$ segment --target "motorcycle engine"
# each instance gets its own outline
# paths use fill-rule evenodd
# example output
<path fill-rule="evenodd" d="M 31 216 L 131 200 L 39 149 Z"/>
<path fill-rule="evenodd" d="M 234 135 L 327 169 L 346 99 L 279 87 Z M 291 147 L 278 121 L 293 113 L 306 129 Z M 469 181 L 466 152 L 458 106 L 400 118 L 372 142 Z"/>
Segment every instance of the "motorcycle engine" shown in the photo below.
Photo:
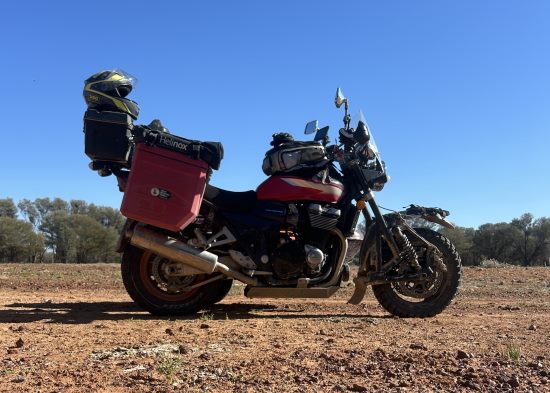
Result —
<path fill-rule="evenodd" d="M 324 205 L 315 203 L 298 206 L 293 204 L 289 205 L 289 212 L 286 218 L 288 224 L 297 225 L 300 233 L 307 235 L 305 240 L 297 239 L 293 236 L 286 236 L 279 239 L 280 243 L 272 253 L 270 258 L 275 276 L 280 279 L 286 280 L 305 276 L 313 277 L 319 275 L 327 259 L 326 253 L 320 248 L 323 242 L 318 243 L 319 239 L 323 239 L 329 231 L 336 227 L 340 216 L 340 210 L 328 204 Z M 311 239 L 311 245 L 307 239 Z"/>
<path fill-rule="evenodd" d="M 308 244 L 296 240 L 287 242 L 279 246 L 272 254 L 272 263 L 274 274 L 280 279 L 290 279 L 302 276 L 304 273 L 309 276 L 314 276 L 319 274 L 326 260 L 326 254 L 320 249 Z"/>
<path fill-rule="evenodd" d="M 304 267 L 305 253 L 303 245 L 298 241 L 289 241 L 279 246 L 272 254 L 272 263 L 274 274 L 281 279 L 289 279 L 301 276 Z"/>

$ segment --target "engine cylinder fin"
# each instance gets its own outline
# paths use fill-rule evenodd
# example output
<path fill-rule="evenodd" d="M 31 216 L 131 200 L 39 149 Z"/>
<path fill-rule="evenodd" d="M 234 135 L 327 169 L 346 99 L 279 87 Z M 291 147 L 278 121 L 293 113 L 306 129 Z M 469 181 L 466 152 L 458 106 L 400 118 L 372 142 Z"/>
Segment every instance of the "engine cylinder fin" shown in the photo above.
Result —
<path fill-rule="evenodd" d="M 329 230 L 336 228 L 341 212 L 336 208 L 329 205 L 323 205 L 315 203 L 309 205 L 307 209 L 308 213 L 309 222 L 312 227 L 320 229 Z"/>
<path fill-rule="evenodd" d="M 329 230 L 333 229 L 336 227 L 338 220 L 333 218 L 322 216 L 324 215 L 318 215 L 310 214 L 309 217 L 311 226 L 317 228 Z"/>

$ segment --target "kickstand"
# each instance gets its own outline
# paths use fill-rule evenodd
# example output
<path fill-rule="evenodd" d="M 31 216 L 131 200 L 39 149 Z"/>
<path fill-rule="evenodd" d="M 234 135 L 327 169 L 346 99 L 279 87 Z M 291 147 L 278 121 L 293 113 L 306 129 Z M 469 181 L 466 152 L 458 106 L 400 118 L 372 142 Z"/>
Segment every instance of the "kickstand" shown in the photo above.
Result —
<path fill-rule="evenodd" d="M 348 304 L 358 305 L 361 302 L 365 295 L 367 287 L 366 281 L 367 281 L 365 277 L 356 277 L 354 280 L 355 288 L 354 292 L 352 296 L 348 301 Z"/>

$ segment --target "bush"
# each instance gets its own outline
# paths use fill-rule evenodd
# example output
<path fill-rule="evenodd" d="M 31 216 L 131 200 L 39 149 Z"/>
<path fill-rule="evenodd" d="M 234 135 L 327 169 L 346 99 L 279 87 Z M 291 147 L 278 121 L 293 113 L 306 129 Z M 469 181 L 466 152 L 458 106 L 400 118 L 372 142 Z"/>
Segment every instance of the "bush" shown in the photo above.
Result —
<path fill-rule="evenodd" d="M 487 268 L 499 268 L 508 267 L 512 266 L 510 264 L 502 263 L 498 261 L 495 259 L 485 259 L 480 262 L 480 267 Z"/>

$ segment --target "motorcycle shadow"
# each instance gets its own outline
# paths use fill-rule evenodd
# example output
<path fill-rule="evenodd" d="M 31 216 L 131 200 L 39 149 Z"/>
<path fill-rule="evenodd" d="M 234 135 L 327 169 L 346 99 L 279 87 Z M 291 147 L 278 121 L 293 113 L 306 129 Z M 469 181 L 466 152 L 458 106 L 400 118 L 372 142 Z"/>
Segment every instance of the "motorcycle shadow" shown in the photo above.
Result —
<path fill-rule="evenodd" d="M 37 322 L 71 324 L 85 324 L 96 321 L 112 321 L 128 319 L 148 319 L 153 316 L 144 312 L 136 305 L 132 302 L 65 302 L 45 301 L 47 302 L 25 303 L 23 302 L 4 305 L 5 309 L 0 310 L 0 323 L 24 323 Z"/>
<path fill-rule="evenodd" d="M 213 319 L 228 319 L 232 320 L 245 319 L 286 319 L 301 320 L 332 319 L 346 318 L 351 319 L 358 319 L 371 318 L 378 319 L 393 318 L 389 315 L 374 315 L 364 311 L 358 313 L 352 312 L 342 312 L 342 308 L 331 305 L 319 308 L 317 307 L 312 308 L 308 305 L 293 304 L 292 306 L 271 304 L 230 303 L 229 303 L 221 303 L 213 306 L 205 311 L 210 313 Z"/>
<path fill-rule="evenodd" d="M 59 302 L 47 301 L 34 303 L 14 303 L 4 305 L 4 309 L 0 310 L 0 323 L 9 323 L 20 324 L 36 322 L 68 324 L 85 324 L 97 321 L 144 320 L 200 320 L 202 315 L 209 314 L 209 319 L 218 320 L 282 319 L 315 319 L 338 318 L 388 318 L 389 316 L 370 315 L 366 313 L 356 314 L 352 313 L 332 312 L 326 310 L 316 313 L 308 312 L 309 310 L 294 307 L 290 308 L 284 306 L 269 304 L 241 303 L 222 303 L 206 308 L 197 314 L 177 316 L 155 316 L 145 311 L 132 302 Z"/>

